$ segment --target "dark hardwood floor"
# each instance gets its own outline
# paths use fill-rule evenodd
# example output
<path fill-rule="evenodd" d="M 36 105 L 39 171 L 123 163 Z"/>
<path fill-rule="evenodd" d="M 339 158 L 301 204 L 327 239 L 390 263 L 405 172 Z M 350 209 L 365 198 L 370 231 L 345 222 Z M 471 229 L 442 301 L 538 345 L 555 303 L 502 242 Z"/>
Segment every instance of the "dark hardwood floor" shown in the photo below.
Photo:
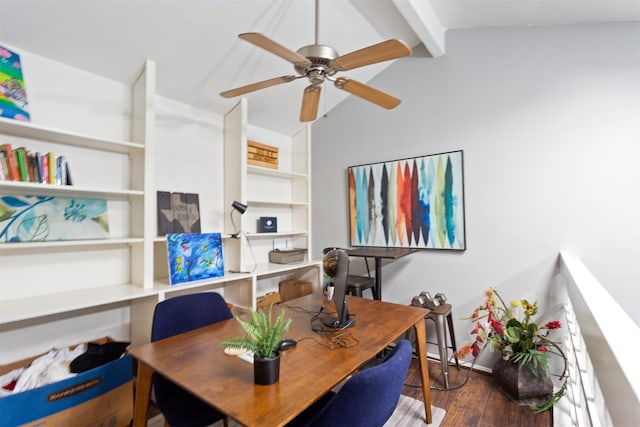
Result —
<path fill-rule="evenodd" d="M 503 394 L 494 382 L 490 374 L 473 370 L 464 386 L 455 389 L 457 385 L 463 384 L 469 370 L 462 367 L 459 372 L 454 366 L 449 368 L 450 384 L 450 389 L 441 391 L 433 388 L 444 388 L 442 381 L 440 363 L 429 360 L 429 373 L 432 387 L 431 392 L 432 404 L 448 411 L 441 427 L 460 427 L 464 426 L 483 427 L 547 427 L 552 426 L 552 411 L 536 414 L 526 406 L 519 406 Z M 413 359 L 402 394 L 418 399 L 423 399 L 421 388 L 417 387 L 420 383 L 417 360 Z"/>

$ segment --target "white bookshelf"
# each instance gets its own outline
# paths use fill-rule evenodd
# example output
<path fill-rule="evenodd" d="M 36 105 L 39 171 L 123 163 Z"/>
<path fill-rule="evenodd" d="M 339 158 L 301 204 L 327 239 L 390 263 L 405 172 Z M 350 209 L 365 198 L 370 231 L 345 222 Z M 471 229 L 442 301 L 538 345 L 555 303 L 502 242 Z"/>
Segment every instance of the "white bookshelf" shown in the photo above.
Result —
<path fill-rule="evenodd" d="M 133 111 L 131 141 L 115 140 L 37 124 L 0 118 L 0 137 L 14 146 L 24 145 L 28 149 L 35 145 L 63 154 L 67 150 L 81 150 L 85 161 L 106 157 L 126 176 L 121 179 L 113 179 L 114 183 L 83 181 L 69 186 L 0 180 L 0 194 L 7 196 L 25 195 L 105 199 L 109 208 L 110 237 L 105 239 L 54 241 L 0 242 L 0 268 L 2 275 L 0 282 L 0 326 L 22 321 L 37 324 L 39 319 L 86 310 L 94 307 L 125 303 L 137 298 L 149 296 L 152 291 L 152 248 L 151 233 L 155 228 L 146 221 L 149 211 L 156 208 L 145 196 L 152 187 L 152 173 L 149 156 L 153 149 L 153 98 L 155 94 L 155 63 L 147 61 L 141 74 L 132 87 Z M 112 274 L 115 265 L 124 266 L 124 274 Z M 62 260 L 78 261 L 75 266 Z M 108 175 L 108 170 L 95 172 Z M 70 166 L 73 175 L 73 162 Z"/>
<path fill-rule="evenodd" d="M 243 98 L 224 118 L 224 161 L 225 191 L 224 198 L 225 234 L 232 234 L 241 229 L 240 238 L 224 240 L 226 260 L 233 253 L 229 266 L 233 270 L 254 272 L 254 282 L 270 282 L 261 286 L 253 285 L 252 290 L 252 306 L 255 306 L 255 299 L 263 288 L 277 291 L 277 281 L 288 276 L 300 277 L 307 276 L 307 266 L 315 269 L 309 280 L 317 286 L 320 282 L 321 265 L 311 262 L 310 173 L 310 131 L 307 126 L 295 135 L 289 136 L 257 135 L 251 134 L 247 121 L 248 102 Z M 247 164 L 247 144 L 249 139 L 279 148 L 279 161 L 277 169 Z M 268 253 L 275 245 L 284 243 L 289 247 L 308 249 L 303 263 L 286 265 L 268 263 Z M 260 217 L 277 217 L 277 232 L 271 233 L 258 232 L 257 222 Z M 231 208 L 232 201 L 238 201 L 249 206 L 244 215 L 240 215 Z"/>
<path fill-rule="evenodd" d="M 123 141 L 45 126 L 0 118 L 0 137 L 13 144 L 63 153 L 67 150 L 81 150 L 77 157 L 84 162 L 100 161 L 95 175 L 88 174 L 91 179 L 75 179 L 71 187 L 26 182 L 0 181 L 0 196 L 32 195 L 106 199 L 109 209 L 110 235 L 104 239 L 54 241 L 0 242 L 0 338 L 8 345 L 32 345 L 34 340 L 58 341 L 49 336 L 61 326 L 69 337 L 80 336 L 83 327 L 98 331 L 101 319 L 117 319 L 115 324 L 105 325 L 104 331 L 126 331 L 133 345 L 149 341 L 153 309 L 158 302 L 181 294 L 208 291 L 220 291 L 227 301 L 242 310 L 254 309 L 256 298 L 264 287 L 277 287 L 277 281 L 294 277 L 320 284 L 321 264 L 310 260 L 311 254 L 301 263 L 281 265 L 268 263 L 268 249 L 273 239 L 286 239 L 291 245 L 310 249 L 310 212 L 309 129 L 290 138 L 290 167 L 276 170 L 246 165 L 246 156 L 246 101 L 230 126 L 225 119 L 224 227 L 223 236 L 225 268 L 243 273 L 226 272 L 225 276 L 171 286 L 167 277 L 165 239 L 157 236 L 155 169 L 155 64 L 147 60 L 140 76 L 132 86 L 131 141 Z M 229 238 L 234 231 L 229 223 L 230 205 L 234 199 L 250 204 L 250 213 L 237 219 L 243 231 L 240 239 Z M 258 233 L 252 218 L 260 211 L 275 212 L 280 220 L 278 233 Z M 257 179 L 277 188 L 252 198 L 247 180 Z M 108 162 L 119 164 L 115 180 L 105 178 Z M 229 150 L 238 134 L 245 143 Z M 257 249 L 256 260 L 252 256 L 253 248 Z M 227 132 L 237 134 L 232 139 Z M 12 357 L 3 352 L 3 358 Z"/>

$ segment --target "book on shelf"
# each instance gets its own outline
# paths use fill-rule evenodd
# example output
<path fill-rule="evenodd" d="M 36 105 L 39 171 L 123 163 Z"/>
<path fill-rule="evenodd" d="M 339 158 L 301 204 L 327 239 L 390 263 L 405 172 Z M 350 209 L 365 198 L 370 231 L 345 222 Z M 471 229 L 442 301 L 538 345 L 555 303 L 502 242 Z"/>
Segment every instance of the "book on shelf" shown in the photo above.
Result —
<path fill-rule="evenodd" d="M 6 158 L 7 168 L 9 179 L 15 181 L 19 181 L 20 177 L 17 164 L 17 160 L 14 154 L 11 144 L 7 143 L 0 145 L 0 149 L 4 154 Z"/>
<path fill-rule="evenodd" d="M 47 154 L 48 162 L 47 160 L 49 173 L 48 176 L 48 183 L 51 184 L 55 184 L 56 182 L 56 156 L 54 152 L 50 152 Z"/>
<path fill-rule="evenodd" d="M 0 151 L 0 180 L 7 180 L 9 179 L 8 172 L 8 167 L 6 164 L 6 157 L 4 153 L 5 152 Z"/>
<path fill-rule="evenodd" d="M 14 150 L 17 161 L 18 167 L 20 174 L 20 180 L 24 182 L 29 182 L 29 177 L 27 159 L 26 152 L 24 147 L 19 147 Z"/>
<path fill-rule="evenodd" d="M 70 186 L 73 185 L 71 174 L 68 162 L 67 162 L 66 158 L 63 158 L 62 172 L 63 180 L 63 184 L 61 185 L 66 185 Z"/>
<path fill-rule="evenodd" d="M 65 157 L 61 155 L 56 157 L 55 185 L 72 185 L 71 179 L 70 179 L 68 163 Z"/>
<path fill-rule="evenodd" d="M 49 183 L 49 176 L 48 159 L 48 155 L 47 153 L 43 153 L 37 152 L 36 154 L 38 157 L 38 161 L 40 173 L 40 182 L 43 183 Z"/>

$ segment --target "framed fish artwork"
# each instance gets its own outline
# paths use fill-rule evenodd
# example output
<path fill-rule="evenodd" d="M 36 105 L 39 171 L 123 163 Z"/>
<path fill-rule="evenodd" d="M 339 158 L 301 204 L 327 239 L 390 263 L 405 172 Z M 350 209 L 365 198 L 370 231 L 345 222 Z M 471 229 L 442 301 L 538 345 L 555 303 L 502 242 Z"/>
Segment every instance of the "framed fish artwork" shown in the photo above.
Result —
<path fill-rule="evenodd" d="M 221 233 L 171 233 L 166 235 L 169 269 L 170 285 L 224 276 L 224 266 Z"/>
<path fill-rule="evenodd" d="M 412 158 L 352 166 L 348 167 L 348 179 L 350 242 L 352 246 L 405 247 L 424 249 L 466 250 L 464 211 L 463 153 L 461 150 Z"/>

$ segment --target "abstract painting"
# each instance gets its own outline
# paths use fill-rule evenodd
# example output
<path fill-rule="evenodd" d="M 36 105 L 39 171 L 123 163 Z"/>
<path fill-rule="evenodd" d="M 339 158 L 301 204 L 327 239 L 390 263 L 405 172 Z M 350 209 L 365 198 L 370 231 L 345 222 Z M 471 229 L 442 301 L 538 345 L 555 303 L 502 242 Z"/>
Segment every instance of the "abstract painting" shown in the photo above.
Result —
<path fill-rule="evenodd" d="M 169 277 L 171 285 L 198 280 L 224 276 L 224 268 L 221 233 L 172 233 L 167 235 L 167 245 L 169 268 Z"/>
<path fill-rule="evenodd" d="M 466 250 L 464 218 L 463 154 L 461 150 L 444 153 L 378 163 L 353 166 L 348 168 L 350 240 L 352 246 L 405 247 L 431 249 Z"/>
<path fill-rule="evenodd" d="M 30 121 L 30 117 L 25 86 L 23 78 L 20 56 L 16 53 L 0 46 L 0 116 L 23 121 Z"/>
<path fill-rule="evenodd" d="M 91 239 L 103 239 L 109 237 L 109 225 L 107 209 L 107 201 L 103 199 L 89 199 L 25 195 L 21 196 L 0 196 L 0 242 L 7 243 Z"/>

